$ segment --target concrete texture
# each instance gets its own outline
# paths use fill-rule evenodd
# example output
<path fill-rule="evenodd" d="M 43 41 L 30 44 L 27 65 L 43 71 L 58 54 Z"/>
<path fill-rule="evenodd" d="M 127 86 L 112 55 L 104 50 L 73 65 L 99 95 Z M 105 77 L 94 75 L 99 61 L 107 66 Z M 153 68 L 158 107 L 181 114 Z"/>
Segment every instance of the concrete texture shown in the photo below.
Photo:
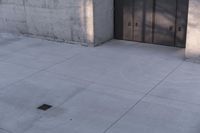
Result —
<path fill-rule="evenodd" d="M 101 43 L 112 39 L 114 35 L 113 36 L 114 32 L 114 0 L 93 0 L 94 2 L 94 40 L 97 45 Z"/>
<path fill-rule="evenodd" d="M 113 10 L 112 6 L 113 6 L 112 0 L 103 0 L 105 1 L 97 0 L 42 0 L 38 1 L 32 0 L 0 0 L 0 32 L 8 32 L 20 34 L 25 34 L 35 36 L 39 36 L 45 38 L 61 41 L 71 42 L 76 43 L 76 42 L 81 43 L 84 45 L 94 45 L 103 42 L 112 38 L 113 26 Z M 106 27 L 102 26 L 106 23 L 107 25 Z M 94 19 L 94 15 L 96 16 Z M 104 10 L 101 9 L 104 8 Z"/>
<path fill-rule="evenodd" d="M 31 0 L 0 0 L 0 31 L 13 33 L 30 35 L 59 41 L 63 41 L 72 43 L 76 43 L 88 46 L 95 46 L 113 38 L 113 34 L 114 30 L 113 27 L 114 23 L 113 16 L 113 0 L 41 0 L 37 1 Z M 190 0 L 189 3 L 188 28 L 187 33 L 186 54 L 186 58 L 191 61 L 200 63 L 200 38 L 198 37 L 200 34 L 200 25 L 199 21 L 200 13 L 199 8 L 200 0 Z"/>
<path fill-rule="evenodd" d="M 200 0 L 189 0 L 189 8 L 188 25 L 187 37 L 186 50 L 186 58 L 191 61 L 200 63 L 200 37 L 199 39 L 200 31 L 200 22 L 199 24 L 200 18 L 200 9 L 199 11 L 200 5 Z"/>
<path fill-rule="evenodd" d="M 131 42 L 113 40 L 101 46 L 93 48 L 74 45 L 43 40 L 4 34 L 0 34 L 0 118 L 0 133 L 67 133 L 147 133 L 199 133 L 200 113 L 199 101 L 200 73 L 200 68 L 198 64 L 189 63 L 184 61 L 184 51 L 183 49 Z M 45 112 L 35 109 L 43 103 L 53 105 L 53 108 Z"/>

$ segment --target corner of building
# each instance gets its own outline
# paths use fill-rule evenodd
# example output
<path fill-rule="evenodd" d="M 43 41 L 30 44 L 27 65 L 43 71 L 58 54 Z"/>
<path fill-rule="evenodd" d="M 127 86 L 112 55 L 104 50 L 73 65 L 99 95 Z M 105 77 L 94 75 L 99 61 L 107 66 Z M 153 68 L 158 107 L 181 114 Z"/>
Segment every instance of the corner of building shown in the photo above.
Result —
<path fill-rule="evenodd" d="M 101 44 L 109 40 L 113 39 L 114 25 L 114 0 L 93 0 L 94 6 L 94 39 L 94 46 L 100 45 Z"/>
<path fill-rule="evenodd" d="M 193 62 L 200 63 L 200 9 L 199 11 L 200 5 L 200 0 L 189 0 L 189 5 L 188 22 L 187 36 L 186 47 L 186 60 L 189 61 Z"/>

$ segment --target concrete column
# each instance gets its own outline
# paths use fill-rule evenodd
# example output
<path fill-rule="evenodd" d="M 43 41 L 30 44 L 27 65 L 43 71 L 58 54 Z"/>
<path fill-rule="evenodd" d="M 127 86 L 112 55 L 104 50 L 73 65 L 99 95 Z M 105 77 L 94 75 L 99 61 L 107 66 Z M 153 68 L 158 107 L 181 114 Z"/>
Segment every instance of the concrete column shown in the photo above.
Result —
<path fill-rule="evenodd" d="M 189 7 L 188 24 L 187 39 L 186 46 L 186 56 L 187 60 L 200 63 L 200 0 L 189 0 Z"/>
<path fill-rule="evenodd" d="M 94 6 L 94 45 L 97 45 L 104 42 L 109 40 L 113 38 L 114 26 L 114 0 L 93 0 Z"/>

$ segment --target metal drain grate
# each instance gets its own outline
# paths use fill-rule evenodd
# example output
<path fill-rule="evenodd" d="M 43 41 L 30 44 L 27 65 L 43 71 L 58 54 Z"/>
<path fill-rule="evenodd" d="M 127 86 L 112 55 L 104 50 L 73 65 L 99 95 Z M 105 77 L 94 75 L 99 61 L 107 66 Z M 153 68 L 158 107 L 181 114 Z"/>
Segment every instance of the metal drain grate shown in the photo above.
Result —
<path fill-rule="evenodd" d="M 46 111 L 51 108 L 52 108 L 52 105 L 44 104 L 40 106 L 36 109 L 42 110 L 45 111 Z"/>

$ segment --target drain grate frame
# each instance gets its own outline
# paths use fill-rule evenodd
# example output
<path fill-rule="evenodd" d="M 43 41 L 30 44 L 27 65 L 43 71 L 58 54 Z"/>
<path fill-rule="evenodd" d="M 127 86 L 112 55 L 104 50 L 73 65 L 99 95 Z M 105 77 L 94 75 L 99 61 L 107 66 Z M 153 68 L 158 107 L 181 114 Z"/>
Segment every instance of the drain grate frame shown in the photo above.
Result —
<path fill-rule="evenodd" d="M 43 111 L 46 111 L 53 107 L 52 105 L 47 104 L 43 104 L 38 107 L 36 108 Z"/>

